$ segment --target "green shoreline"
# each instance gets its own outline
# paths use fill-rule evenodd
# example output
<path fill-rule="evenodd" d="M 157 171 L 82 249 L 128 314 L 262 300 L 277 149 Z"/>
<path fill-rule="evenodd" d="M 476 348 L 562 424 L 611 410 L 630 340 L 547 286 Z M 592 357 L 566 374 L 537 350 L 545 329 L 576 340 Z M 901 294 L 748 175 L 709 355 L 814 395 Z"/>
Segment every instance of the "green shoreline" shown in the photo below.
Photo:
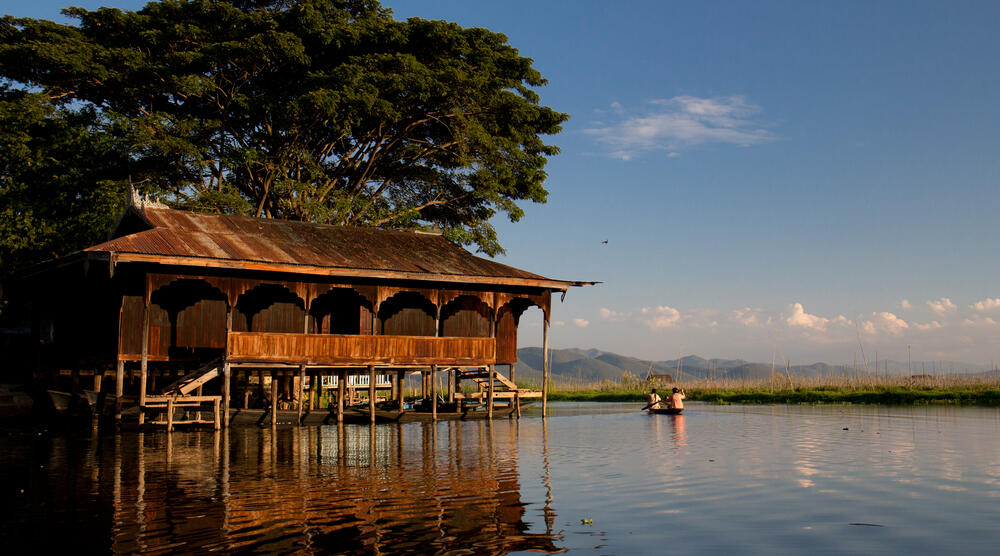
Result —
<path fill-rule="evenodd" d="M 1000 387 L 987 387 L 952 389 L 923 389 L 889 387 L 858 390 L 818 389 L 753 390 L 706 390 L 686 389 L 686 400 L 691 401 L 701 401 L 720 404 L 746 403 L 759 404 L 858 404 L 913 405 L 943 404 L 977 406 L 1000 406 Z M 645 393 L 640 391 L 620 390 L 603 391 L 599 390 L 582 390 L 578 391 L 554 391 L 549 393 L 548 400 L 557 401 L 634 402 L 641 403 L 645 401 Z"/>

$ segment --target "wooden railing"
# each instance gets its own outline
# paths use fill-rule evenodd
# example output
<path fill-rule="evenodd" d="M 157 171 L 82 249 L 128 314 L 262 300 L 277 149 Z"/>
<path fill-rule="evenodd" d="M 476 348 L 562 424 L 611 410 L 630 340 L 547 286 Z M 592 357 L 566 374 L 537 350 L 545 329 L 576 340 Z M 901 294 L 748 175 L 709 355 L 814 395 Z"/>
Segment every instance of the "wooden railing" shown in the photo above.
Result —
<path fill-rule="evenodd" d="M 348 335 L 232 332 L 229 336 L 227 351 L 227 359 L 232 362 L 261 362 L 301 364 L 352 365 L 384 364 L 389 365 L 480 365 L 496 363 L 496 341 L 492 338 L 393 336 L 368 336 Z"/>

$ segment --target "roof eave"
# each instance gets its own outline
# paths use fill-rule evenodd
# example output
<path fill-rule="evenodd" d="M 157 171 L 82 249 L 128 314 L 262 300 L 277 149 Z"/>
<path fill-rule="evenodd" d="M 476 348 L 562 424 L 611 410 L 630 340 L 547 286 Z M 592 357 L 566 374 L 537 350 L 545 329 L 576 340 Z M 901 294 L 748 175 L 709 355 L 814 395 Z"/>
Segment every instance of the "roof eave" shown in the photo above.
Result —
<path fill-rule="evenodd" d="M 528 278 L 458 275 L 355 268 L 326 267 L 320 266 L 200 257 L 188 257 L 115 252 L 116 264 L 129 262 L 193 267 L 280 272 L 335 277 L 390 279 L 429 282 L 500 285 L 530 287 L 565 292 L 571 287 L 579 287 L 593 285 L 599 282 L 566 281 L 543 278 L 539 279 Z"/>

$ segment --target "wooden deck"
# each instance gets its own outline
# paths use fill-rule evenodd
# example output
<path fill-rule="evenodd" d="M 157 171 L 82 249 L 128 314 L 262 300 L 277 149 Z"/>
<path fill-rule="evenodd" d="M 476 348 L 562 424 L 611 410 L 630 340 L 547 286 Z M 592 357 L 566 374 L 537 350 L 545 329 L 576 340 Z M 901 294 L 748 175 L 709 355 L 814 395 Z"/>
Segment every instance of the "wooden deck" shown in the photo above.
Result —
<path fill-rule="evenodd" d="M 475 365 L 494 364 L 496 360 L 496 342 L 494 338 L 398 336 L 380 335 L 366 336 L 350 335 L 231 332 L 228 337 L 227 358 L 229 362 L 282 363 L 317 365 L 365 365 L 374 364 L 397 365 Z"/>

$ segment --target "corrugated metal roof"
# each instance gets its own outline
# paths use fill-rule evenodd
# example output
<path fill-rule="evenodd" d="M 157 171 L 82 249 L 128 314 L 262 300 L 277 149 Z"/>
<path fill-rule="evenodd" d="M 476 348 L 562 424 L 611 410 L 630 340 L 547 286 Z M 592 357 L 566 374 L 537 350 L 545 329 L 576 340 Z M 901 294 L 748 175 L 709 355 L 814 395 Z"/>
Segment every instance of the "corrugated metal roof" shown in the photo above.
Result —
<path fill-rule="evenodd" d="M 558 281 L 476 256 L 439 235 L 256 218 L 251 217 L 195 213 L 178 210 L 146 207 L 142 213 L 151 229 L 116 238 L 85 250 L 91 252 L 130 253 L 168 258 L 193 258 L 281 265 L 295 265 L 357 271 L 361 277 L 365 271 L 394 272 L 432 276 L 441 275 L 509 279 L 558 283 L 559 289 L 583 283 Z"/>

